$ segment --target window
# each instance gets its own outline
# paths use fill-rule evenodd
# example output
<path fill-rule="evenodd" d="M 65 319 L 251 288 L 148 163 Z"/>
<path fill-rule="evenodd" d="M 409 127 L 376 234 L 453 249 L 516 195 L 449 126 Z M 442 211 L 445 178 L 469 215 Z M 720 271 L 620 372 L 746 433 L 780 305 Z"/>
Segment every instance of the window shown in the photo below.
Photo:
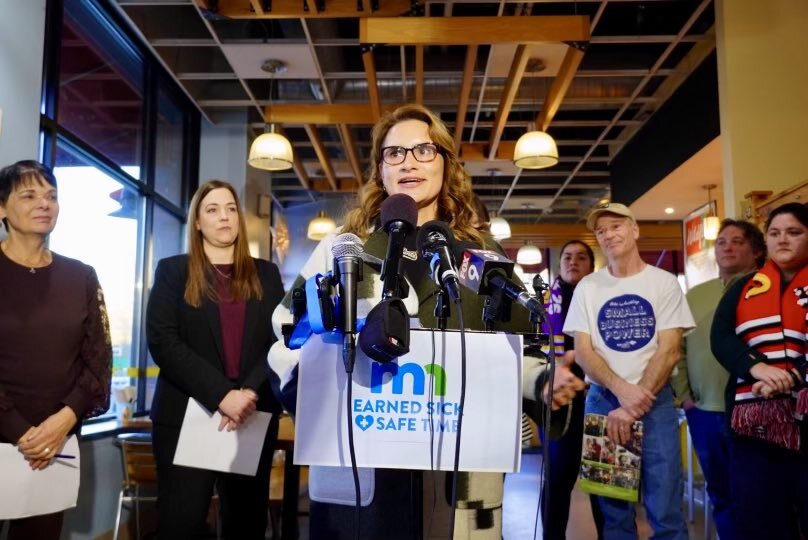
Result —
<path fill-rule="evenodd" d="M 137 390 L 136 412 L 143 412 L 150 407 L 157 370 L 148 355 L 143 326 L 146 298 L 158 259 L 183 252 L 184 206 L 197 176 L 199 113 L 144 45 L 124 26 L 109 3 L 101 0 L 63 0 L 48 3 L 49 20 L 61 22 L 46 30 L 46 55 L 43 97 L 41 151 L 45 163 L 53 167 L 58 182 L 61 212 L 57 226 L 50 239 L 51 249 L 94 266 L 104 291 L 110 322 L 113 351 L 113 388 L 132 386 Z M 110 415 L 118 408 L 113 395 Z"/>
<path fill-rule="evenodd" d="M 112 162 L 127 169 L 133 178 L 141 178 L 143 138 L 144 82 L 144 67 L 142 58 L 119 34 L 93 3 L 80 0 L 65 0 L 60 56 L 57 119 L 59 124 Z"/>
<path fill-rule="evenodd" d="M 95 269 L 104 293 L 109 318 L 113 355 L 113 389 L 129 385 L 136 386 L 140 332 L 138 312 L 134 291 L 136 290 L 139 246 L 138 238 L 142 220 L 142 198 L 133 190 L 95 166 L 62 141 L 57 144 L 54 172 L 57 179 L 60 204 L 60 214 L 57 225 L 50 238 L 50 248 L 60 254 L 80 260 Z M 116 406 L 112 399 L 112 413 Z"/>

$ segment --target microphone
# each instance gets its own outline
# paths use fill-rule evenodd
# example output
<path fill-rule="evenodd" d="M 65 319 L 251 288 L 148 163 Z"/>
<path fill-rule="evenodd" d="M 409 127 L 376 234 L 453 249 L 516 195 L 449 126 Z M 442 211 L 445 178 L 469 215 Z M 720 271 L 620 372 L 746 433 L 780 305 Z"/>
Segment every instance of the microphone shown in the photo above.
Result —
<path fill-rule="evenodd" d="M 479 295 L 490 295 L 496 290 L 502 290 L 509 299 L 519 304 L 542 320 L 546 320 L 546 314 L 542 303 L 531 297 L 523 287 L 511 279 L 513 273 L 514 263 L 505 257 L 494 251 L 478 249 L 464 249 L 462 256 L 462 260 L 458 277 L 461 284 Z"/>
<path fill-rule="evenodd" d="M 406 296 L 402 288 L 404 284 L 402 276 L 402 255 L 406 235 L 413 231 L 417 222 L 418 210 L 415 200 L 407 194 L 399 193 L 388 197 L 381 203 L 381 220 L 384 229 L 388 234 L 389 239 L 386 255 L 381 271 L 381 279 L 383 283 L 382 299 Z"/>
<path fill-rule="evenodd" d="M 335 276 L 338 282 L 339 304 L 339 329 L 346 334 L 356 334 L 357 284 L 362 278 L 362 255 L 364 248 L 359 237 L 351 233 L 343 233 L 336 237 L 332 250 L 334 261 Z"/>
<path fill-rule="evenodd" d="M 416 243 L 418 249 L 425 259 L 431 259 L 430 264 L 431 276 L 437 284 L 444 288 L 453 302 L 457 302 L 460 296 L 458 279 L 455 261 L 451 251 L 454 244 L 454 235 L 446 222 L 434 220 L 426 223 L 419 230 Z"/>

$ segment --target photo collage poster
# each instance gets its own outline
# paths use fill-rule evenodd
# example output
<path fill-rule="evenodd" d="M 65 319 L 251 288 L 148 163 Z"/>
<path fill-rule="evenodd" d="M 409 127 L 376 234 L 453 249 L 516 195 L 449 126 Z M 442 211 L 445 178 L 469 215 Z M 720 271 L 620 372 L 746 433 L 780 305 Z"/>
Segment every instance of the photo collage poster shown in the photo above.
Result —
<path fill-rule="evenodd" d="M 625 446 L 617 444 L 606 435 L 606 416 L 595 414 L 586 414 L 584 421 L 584 432 L 581 467 L 578 484 L 582 491 L 595 495 L 614 498 L 637 503 L 639 494 L 643 432 L 643 425 L 641 421 L 633 422 L 630 439 Z"/>

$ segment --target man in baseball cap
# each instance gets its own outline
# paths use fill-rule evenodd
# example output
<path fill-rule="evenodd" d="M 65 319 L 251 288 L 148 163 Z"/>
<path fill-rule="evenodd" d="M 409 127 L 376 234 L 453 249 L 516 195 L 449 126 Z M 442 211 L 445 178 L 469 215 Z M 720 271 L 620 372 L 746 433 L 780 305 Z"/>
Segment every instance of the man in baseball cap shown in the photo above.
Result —
<path fill-rule="evenodd" d="M 598 243 L 607 260 L 607 266 L 583 278 L 575 289 L 563 330 L 565 334 L 575 337 L 575 362 L 582 367 L 591 383 L 585 406 L 585 413 L 606 416 L 606 433 L 612 441 L 625 446 L 642 431 L 641 468 L 644 505 L 655 537 L 677 540 L 687 540 L 688 534 L 681 507 L 682 492 L 678 418 L 673 405 L 673 394 L 669 381 L 670 375 L 679 358 L 682 336 L 696 326 L 675 275 L 643 262 L 638 249 L 639 228 L 632 212 L 624 204 L 610 203 L 595 208 L 587 218 L 587 227 L 594 231 Z M 604 519 L 604 538 L 637 538 L 634 504 L 605 495 L 596 497 Z"/>

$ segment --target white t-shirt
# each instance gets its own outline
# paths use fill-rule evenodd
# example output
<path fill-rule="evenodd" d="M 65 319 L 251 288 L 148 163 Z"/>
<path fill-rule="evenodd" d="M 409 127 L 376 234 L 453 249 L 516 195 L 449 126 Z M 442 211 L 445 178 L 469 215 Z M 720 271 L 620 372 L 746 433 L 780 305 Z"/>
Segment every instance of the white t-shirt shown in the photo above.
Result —
<path fill-rule="evenodd" d="M 583 332 L 590 336 L 593 348 L 606 362 L 613 372 L 628 382 L 635 384 L 639 381 L 650 359 L 658 349 L 658 331 L 681 327 L 686 334 L 696 326 L 684 295 L 674 275 L 647 264 L 644 269 L 635 275 L 619 278 L 612 276 L 606 267 L 585 277 L 576 286 L 563 329 L 564 333 L 574 337 L 576 332 Z"/>

